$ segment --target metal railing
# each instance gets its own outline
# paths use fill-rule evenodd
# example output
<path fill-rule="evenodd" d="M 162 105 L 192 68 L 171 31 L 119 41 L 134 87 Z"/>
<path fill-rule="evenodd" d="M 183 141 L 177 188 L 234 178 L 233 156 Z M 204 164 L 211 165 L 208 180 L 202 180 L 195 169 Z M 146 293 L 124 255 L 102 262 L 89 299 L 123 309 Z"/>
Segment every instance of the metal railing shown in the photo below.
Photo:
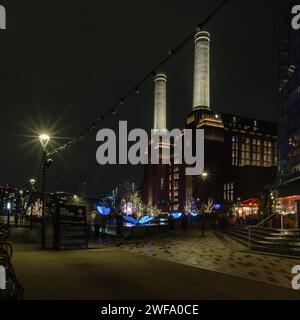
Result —
<path fill-rule="evenodd" d="M 274 213 L 256 225 L 254 226 L 248 226 L 248 248 L 251 249 L 251 232 L 253 228 L 257 228 L 261 226 L 266 222 L 268 221 L 276 215 L 279 213 L 277 212 Z"/>
<path fill-rule="evenodd" d="M 10 234 L 10 230 L 6 225 L 0 224 L 0 266 L 1 270 L 0 289 L 0 301 L 5 300 L 23 300 L 23 294 L 24 290 L 16 275 L 15 271 L 11 262 L 13 251 L 11 244 L 7 240 Z"/>

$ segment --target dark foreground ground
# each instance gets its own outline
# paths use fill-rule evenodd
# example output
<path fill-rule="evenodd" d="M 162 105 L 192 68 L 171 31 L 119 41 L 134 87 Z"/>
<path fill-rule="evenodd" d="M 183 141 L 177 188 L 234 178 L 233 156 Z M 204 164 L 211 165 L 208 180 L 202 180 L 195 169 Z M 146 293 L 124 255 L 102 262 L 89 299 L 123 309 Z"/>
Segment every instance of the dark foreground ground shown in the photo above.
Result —
<path fill-rule="evenodd" d="M 299 292 L 253 281 L 187 266 L 163 260 L 156 259 L 123 251 L 116 248 L 108 248 L 92 249 L 81 251 L 68 251 L 60 252 L 48 250 L 44 251 L 40 250 L 38 245 L 27 242 L 26 237 L 27 230 L 19 230 L 13 233 L 12 240 L 15 251 L 13 261 L 17 275 L 25 289 L 25 299 L 94 299 L 98 300 L 109 299 L 236 299 L 300 299 Z"/>

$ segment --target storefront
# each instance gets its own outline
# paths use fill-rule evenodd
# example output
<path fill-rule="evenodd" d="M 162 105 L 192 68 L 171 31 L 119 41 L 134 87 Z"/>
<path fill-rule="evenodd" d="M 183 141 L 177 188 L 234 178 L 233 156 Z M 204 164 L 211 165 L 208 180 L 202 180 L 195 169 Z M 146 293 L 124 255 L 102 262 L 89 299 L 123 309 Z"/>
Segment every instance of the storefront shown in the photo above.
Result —
<path fill-rule="evenodd" d="M 241 202 L 234 207 L 234 212 L 235 216 L 241 218 L 245 218 L 250 216 L 254 216 L 258 213 L 259 203 L 259 198 L 251 198 Z"/>
<path fill-rule="evenodd" d="M 279 214 L 272 219 L 273 223 L 273 227 L 278 228 L 292 229 L 296 228 L 300 228 L 300 193 L 299 195 L 285 196 L 279 196 L 276 207 L 276 212 Z M 259 212 L 260 198 L 252 198 L 241 202 L 235 205 L 233 211 L 235 219 L 245 219 L 249 222 L 256 219 L 255 218 Z"/>
<path fill-rule="evenodd" d="M 292 182 L 281 185 L 278 189 L 279 195 L 279 213 L 280 213 L 286 218 L 284 219 L 289 219 L 293 221 L 292 224 L 294 228 L 300 228 L 300 183 L 299 179 Z"/>
<path fill-rule="evenodd" d="M 291 196 L 280 198 L 278 200 L 279 205 L 278 206 L 278 212 L 282 215 L 284 216 L 286 221 L 290 221 L 291 227 L 299 228 L 300 227 L 299 223 L 300 221 L 299 216 L 300 212 L 299 211 L 300 199 L 300 195 L 294 195 L 296 196 Z"/>

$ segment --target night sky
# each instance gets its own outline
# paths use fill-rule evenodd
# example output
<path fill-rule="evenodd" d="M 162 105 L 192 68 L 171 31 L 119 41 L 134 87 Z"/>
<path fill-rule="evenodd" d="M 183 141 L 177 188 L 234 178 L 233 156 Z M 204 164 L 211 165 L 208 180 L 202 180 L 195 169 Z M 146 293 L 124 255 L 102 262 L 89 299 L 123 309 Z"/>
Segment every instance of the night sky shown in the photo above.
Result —
<path fill-rule="evenodd" d="M 0 0 L 0 4 L 5 5 L 7 10 L 7 30 L 0 32 L 1 83 L 0 90 L 0 139 L 1 157 L 0 184 L 6 183 L 19 186 L 25 186 L 30 176 L 39 177 L 41 147 L 36 137 L 43 130 L 54 136 L 52 145 L 59 145 L 78 135 L 140 79 L 199 23 L 219 4 L 221 0 L 168 0 L 94 1 L 90 0 L 72 1 L 12 1 L 8 4 Z M 232 113 L 274 121 L 278 119 L 278 54 L 279 18 L 278 1 L 269 2 L 260 0 L 250 1 L 231 0 L 213 19 L 207 27 L 211 34 L 211 105 L 215 111 Z M 55 162 L 48 172 L 48 190 L 62 189 L 76 193 L 80 182 L 86 181 L 90 197 L 110 190 L 123 180 L 130 179 L 141 184 L 143 172 L 142 167 L 124 166 L 100 167 L 95 160 L 97 144 L 94 135 L 54 158 Z M 193 43 L 191 42 L 162 69 L 168 73 L 168 128 L 182 127 L 192 105 L 193 57 Z M 116 128 L 118 120 L 129 120 L 129 127 L 151 129 L 153 121 L 153 84 L 151 78 L 141 89 L 140 95 L 130 97 L 117 114 L 104 121 L 101 127 Z"/>

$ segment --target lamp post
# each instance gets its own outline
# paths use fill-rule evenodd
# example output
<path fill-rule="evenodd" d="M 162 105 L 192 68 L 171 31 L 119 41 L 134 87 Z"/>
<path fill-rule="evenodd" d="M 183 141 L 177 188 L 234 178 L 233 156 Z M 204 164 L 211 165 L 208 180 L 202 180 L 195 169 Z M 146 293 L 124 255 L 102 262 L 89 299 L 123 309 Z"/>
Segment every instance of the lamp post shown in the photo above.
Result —
<path fill-rule="evenodd" d="M 202 235 L 204 238 L 205 232 L 205 224 L 206 213 L 207 209 L 206 211 L 206 206 L 207 205 L 203 204 L 202 213 Z M 207 180 L 209 175 L 207 171 L 203 171 L 201 174 L 201 178 L 202 178 L 204 184 Z M 209 198 L 209 202 L 210 200 L 212 198 Z"/>
<path fill-rule="evenodd" d="M 201 176 L 204 181 L 207 180 L 208 176 L 208 173 L 204 171 L 205 172 L 202 172 Z"/>
<path fill-rule="evenodd" d="M 35 186 L 36 180 L 33 178 L 32 177 L 29 181 L 30 185 L 31 183 L 32 189 L 34 189 L 34 184 Z"/>
<path fill-rule="evenodd" d="M 8 231 L 10 227 L 10 223 L 11 207 L 11 201 L 9 198 L 9 202 L 8 200 L 6 207 L 7 205 L 7 225 Z"/>
<path fill-rule="evenodd" d="M 41 229 L 41 243 L 42 249 L 45 249 L 45 204 L 46 200 L 45 191 L 45 182 L 46 168 L 47 150 L 47 146 L 50 140 L 50 138 L 47 134 L 43 134 L 38 137 L 42 146 L 43 151 L 42 162 L 42 210 Z"/>
<path fill-rule="evenodd" d="M 22 190 L 19 191 L 21 202 L 21 216 L 19 217 L 20 223 L 21 225 L 23 222 L 24 213 L 25 207 L 24 209 L 25 204 L 24 195 L 24 191 Z M 19 216 L 19 211 L 18 209 L 17 215 Z"/>
<path fill-rule="evenodd" d="M 32 232 L 33 226 L 33 212 L 32 203 L 30 203 L 30 228 Z M 33 193 L 34 189 L 34 186 L 36 182 L 37 181 L 33 178 L 32 177 L 29 181 L 31 185 L 31 198 Z M 30 198 L 29 200 L 31 200 Z"/>

